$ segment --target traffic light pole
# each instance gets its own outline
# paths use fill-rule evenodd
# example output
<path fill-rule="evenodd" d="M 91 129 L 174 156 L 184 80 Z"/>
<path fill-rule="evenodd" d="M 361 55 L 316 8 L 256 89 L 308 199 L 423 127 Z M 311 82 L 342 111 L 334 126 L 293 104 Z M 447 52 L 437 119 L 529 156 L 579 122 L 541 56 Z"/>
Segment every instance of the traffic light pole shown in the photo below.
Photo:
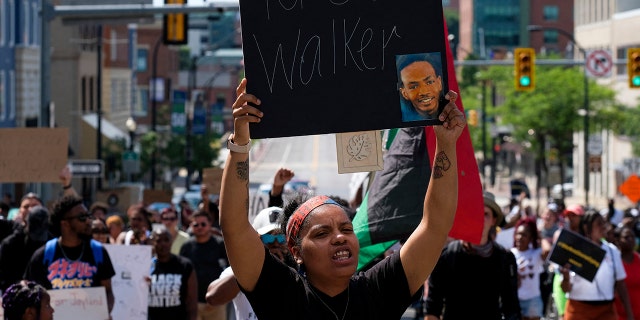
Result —
<path fill-rule="evenodd" d="M 526 28 L 530 31 L 554 30 L 568 38 L 578 49 L 583 56 L 584 62 L 583 66 L 584 78 L 584 103 L 583 108 L 585 113 L 584 118 L 583 150 L 584 162 L 584 182 L 585 202 L 585 206 L 589 206 L 590 172 L 589 167 L 589 155 L 587 146 L 589 139 L 589 124 L 590 120 L 589 109 L 588 75 L 586 66 L 587 54 L 585 49 L 579 45 L 571 33 L 559 28 L 534 25 L 530 25 Z M 564 194 L 564 187 L 560 189 Z"/>

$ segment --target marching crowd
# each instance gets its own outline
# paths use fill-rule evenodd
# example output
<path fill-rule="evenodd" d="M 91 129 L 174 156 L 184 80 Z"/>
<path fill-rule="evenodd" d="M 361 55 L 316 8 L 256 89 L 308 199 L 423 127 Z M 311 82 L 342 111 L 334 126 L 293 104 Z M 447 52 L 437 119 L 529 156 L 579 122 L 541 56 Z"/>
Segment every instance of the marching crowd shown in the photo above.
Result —
<path fill-rule="evenodd" d="M 152 245 L 154 254 L 149 274 L 144 280 L 149 286 L 148 319 L 227 319 L 227 303 L 233 303 L 235 319 L 399 319 L 410 305 L 417 306 L 423 319 L 541 319 L 551 296 L 561 318 L 568 319 L 640 319 L 640 257 L 637 252 L 640 233 L 637 207 L 621 211 L 615 208 L 613 202 L 601 212 L 578 205 L 566 207 L 551 202 L 539 217 L 524 203 L 524 195 L 509 208 L 499 208 L 492 193 L 484 192 L 484 222 L 480 244 L 447 238 L 457 206 L 457 162 L 455 144 L 467 121 L 454 103 L 456 92 L 447 93 L 448 104 L 439 116 L 443 124 L 434 129 L 437 138 L 436 157 L 420 223 L 410 236 L 367 270 L 357 272 L 359 246 L 352 223 L 354 205 L 336 197 L 316 196 L 306 199 L 301 196 L 284 205 L 281 187 L 295 175 L 290 169 L 280 169 L 275 175 L 268 208 L 261 211 L 251 223 L 247 219 L 250 123 L 259 122 L 263 115 L 256 107 L 261 100 L 245 91 L 246 83 L 243 79 L 233 108 L 235 127 L 229 142 L 230 154 L 226 164 L 219 204 L 210 202 L 207 187 L 202 187 L 202 203 L 193 210 L 186 205 L 154 212 L 141 205 L 132 205 L 123 215 L 110 213 L 107 206 L 98 202 L 87 207 L 71 186 L 71 174 L 64 168 L 60 176 L 64 194 L 48 209 L 36 194 L 28 193 L 19 201 L 16 215 L 9 218 L 10 196 L 0 207 L 0 282 L 6 319 L 52 319 L 54 313 L 47 290 L 98 286 L 105 287 L 110 312 L 115 302 L 110 278 L 116 274 L 109 255 L 102 244 L 133 245 Z M 569 270 L 571 265 L 560 266 L 548 263 L 547 258 L 563 228 L 578 233 L 607 252 L 592 282 Z M 499 245 L 496 238 L 512 227 L 514 235 L 507 246 Z"/>

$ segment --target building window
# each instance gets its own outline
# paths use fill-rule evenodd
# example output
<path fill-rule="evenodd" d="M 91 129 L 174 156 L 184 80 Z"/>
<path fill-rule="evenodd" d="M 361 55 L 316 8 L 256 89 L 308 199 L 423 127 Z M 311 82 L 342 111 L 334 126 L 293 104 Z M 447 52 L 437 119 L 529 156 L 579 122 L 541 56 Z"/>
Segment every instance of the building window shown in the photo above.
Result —
<path fill-rule="evenodd" d="M 137 102 L 133 109 L 133 112 L 134 116 L 141 117 L 147 116 L 147 112 L 149 103 L 149 89 L 147 88 L 140 88 L 138 91 L 136 102 Z"/>
<path fill-rule="evenodd" d="M 25 46 L 29 45 L 30 41 L 29 32 L 31 25 L 31 23 L 30 8 L 28 0 L 23 0 L 23 23 L 22 38 L 22 42 Z"/>
<path fill-rule="evenodd" d="M 4 0 L 0 0 L 0 46 L 4 46 L 4 42 L 6 37 L 5 32 L 6 34 L 6 22 L 7 18 L 5 13 L 6 13 L 4 6 L 5 1 Z"/>
<path fill-rule="evenodd" d="M 11 120 L 15 119 L 16 93 L 15 95 L 16 89 L 16 84 L 15 73 L 12 69 L 9 73 L 9 83 L 7 87 L 7 94 L 9 97 L 9 103 L 5 109 L 6 109 L 6 113 L 10 114 L 9 115 L 9 120 Z"/>
<path fill-rule="evenodd" d="M 33 45 L 37 45 L 39 44 L 39 40 L 37 36 L 39 31 L 40 21 L 40 20 L 37 15 L 38 10 L 37 5 L 34 1 L 31 5 L 32 6 L 31 11 L 32 20 L 31 29 L 31 35 L 30 37 Z"/>
<path fill-rule="evenodd" d="M 81 109 L 82 113 L 85 113 L 87 110 L 87 77 L 85 76 L 84 75 L 81 79 Z"/>
<path fill-rule="evenodd" d="M 547 44 L 557 44 L 558 42 L 558 32 L 555 30 L 545 30 L 544 33 L 544 43 Z"/>
<path fill-rule="evenodd" d="M 4 72 L 0 69 L 0 120 L 5 120 L 6 116 L 6 94 L 7 90 L 6 89 L 5 76 Z"/>
<path fill-rule="evenodd" d="M 148 65 L 148 49 L 146 48 L 138 48 L 137 50 L 136 63 L 136 71 L 141 72 L 147 71 Z"/>
<path fill-rule="evenodd" d="M 558 6 L 550 5 L 548 5 L 543 7 L 543 19 L 546 21 L 557 21 L 559 17 L 559 10 Z"/>
<path fill-rule="evenodd" d="M 111 98 L 110 96 L 111 103 L 111 108 L 112 112 L 117 112 L 127 110 L 129 110 L 129 105 L 128 103 L 129 99 L 128 92 L 129 84 L 128 80 L 124 79 L 111 79 Z"/>
<path fill-rule="evenodd" d="M 94 79 L 93 77 L 89 77 L 89 86 L 88 91 L 89 95 L 88 104 L 88 109 L 89 111 L 93 111 L 94 109 Z"/>
<path fill-rule="evenodd" d="M 13 1 L 9 0 L 8 4 L 9 6 L 9 14 L 8 21 L 9 25 L 7 29 L 8 29 L 9 33 L 7 39 L 8 37 L 8 44 L 11 48 L 14 45 L 15 41 L 15 21 L 14 23 L 15 15 L 15 5 Z"/>

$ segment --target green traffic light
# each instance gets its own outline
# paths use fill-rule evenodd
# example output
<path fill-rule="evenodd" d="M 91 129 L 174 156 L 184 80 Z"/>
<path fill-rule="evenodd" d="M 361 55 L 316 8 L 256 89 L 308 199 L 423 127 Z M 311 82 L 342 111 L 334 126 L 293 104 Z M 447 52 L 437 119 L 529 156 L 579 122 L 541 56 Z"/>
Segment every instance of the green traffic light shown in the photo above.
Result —
<path fill-rule="evenodd" d="M 635 87 L 640 87 L 640 75 L 637 75 L 632 78 L 632 85 Z"/>
<path fill-rule="evenodd" d="M 521 76 L 519 81 L 521 86 L 526 87 L 530 86 L 531 84 L 531 78 L 528 76 Z M 638 79 L 639 81 L 640 83 L 640 79 Z"/>

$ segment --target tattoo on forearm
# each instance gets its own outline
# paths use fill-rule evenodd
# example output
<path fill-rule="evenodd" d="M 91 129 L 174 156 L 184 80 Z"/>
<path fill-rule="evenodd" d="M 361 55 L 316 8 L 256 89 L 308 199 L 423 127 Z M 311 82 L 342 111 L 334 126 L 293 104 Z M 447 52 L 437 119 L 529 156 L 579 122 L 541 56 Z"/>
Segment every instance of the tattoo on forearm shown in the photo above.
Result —
<path fill-rule="evenodd" d="M 449 170 L 451 166 L 451 163 L 447 156 L 444 152 L 439 152 L 441 153 L 437 154 L 434 162 L 433 175 L 434 178 L 439 178 L 443 176 L 445 171 Z"/>
<path fill-rule="evenodd" d="M 237 176 L 240 180 L 244 180 L 248 181 L 249 179 L 249 160 L 247 159 L 248 160 L 244 161 L 237 162 L 236 167 Z"/>

